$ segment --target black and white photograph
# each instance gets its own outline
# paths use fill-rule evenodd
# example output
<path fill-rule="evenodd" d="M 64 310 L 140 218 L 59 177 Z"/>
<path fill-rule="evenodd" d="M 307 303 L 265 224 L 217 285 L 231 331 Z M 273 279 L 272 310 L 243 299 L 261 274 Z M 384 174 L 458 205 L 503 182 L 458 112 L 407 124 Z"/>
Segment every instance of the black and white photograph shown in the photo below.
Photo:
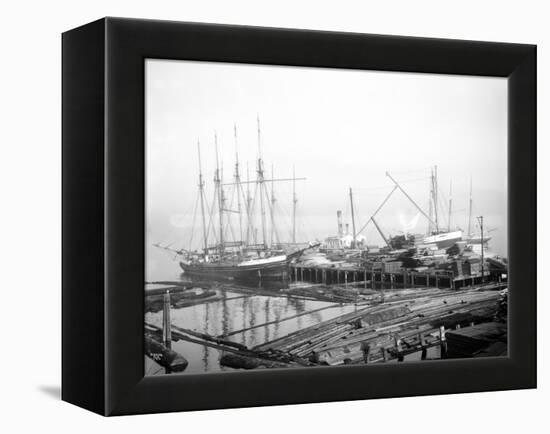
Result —
<path fill-rule="evenodd" d="M 424 433 L 431 429 L 447 434 L 540 432 L 547 419 L 550 320 L 545 270 L 550 242 L 550 169 L 549 122 L 550 28 L 543 2 L 396 0 L 392 2 L 285 0 L 259 2 L 250 0 L 159 1 L 101 0 L 86 2 L 28 0 L 4 4 L 2 90 L 2 279 L 3 371 L 1 432 L 93 434 L 154 434 L 182 430 L 189 433 L 350 434 L 361 431 Z"/>
<path fill-rule="evenodd" d="M 393 363 L 423 363 L 434 360 L 507 356 L 507 325 L 508 311 L 507 82 L 505 78 L 152 59 L 145 59 L 145 268 L 144 285 L 145 375 L 194 374 L 292 368 Z"/>

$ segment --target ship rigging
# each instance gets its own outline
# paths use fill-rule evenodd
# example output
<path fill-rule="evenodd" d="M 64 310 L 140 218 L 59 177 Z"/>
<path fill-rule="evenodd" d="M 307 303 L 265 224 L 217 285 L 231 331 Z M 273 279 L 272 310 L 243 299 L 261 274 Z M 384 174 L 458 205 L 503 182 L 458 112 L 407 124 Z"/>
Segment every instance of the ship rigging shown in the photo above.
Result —
<path fill-rule="evenodd" d="M 174 249 L 157 245 L 180 256 L 180 266 L 187 277 L 203 280 L 225 280 L 256 284 L 265 281 L 285 282 L 288 278 L 288 267 L 290 262 L 298 257 L 306 250 L 315 246 L 309 244 L 301 245 L 296 243 L 296 219 L 297 207 L 296 182 L 307 180 L 302 177 L 296 177 L 294 167 L 292 178 L 275 178 L 272 165 L 270 178 L 266 177 L 266 172 L 262 154 L 262 140 L 259 116 L 257 122 L 257 145 L 256 178 L 251 180 L 247 164 L 246 182 L 241 179 L 237 128 L 234 124 L 235 165 L 231 182 L 223 182 L 223 165 L 220 161 L 218 149 L 218 135 L 214 132 L 215 160 L 215 168 L 213 180 L 214 189 L 210 208 L 208 204 L 201 155 L 201 143 L 197 140 L 198 162 L 198 184 L 202 232 L 202 251 L 187 249 Z M 277 201 L 275 190 L 275 183 L 292 182 L 292 225 L 289 242 L 283 243 L 275 212 Z M 193 221 L 196 221 L 196 206 Z M 260 224 L 255 224 L 259 216 Z M 193 224 L 191 238 L 195 228 Z"/>

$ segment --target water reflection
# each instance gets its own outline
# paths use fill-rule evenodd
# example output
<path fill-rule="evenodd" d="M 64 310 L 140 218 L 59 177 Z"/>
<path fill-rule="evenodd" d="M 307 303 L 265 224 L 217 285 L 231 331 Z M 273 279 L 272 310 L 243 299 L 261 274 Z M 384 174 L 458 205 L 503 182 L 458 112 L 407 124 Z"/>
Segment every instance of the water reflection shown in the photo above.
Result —
<path fill-rule="evenodd" d="M 171 317 L 173 325 L 216 336 L 231 334 L 227 339 L 251 347 L 283 336 L 301 329 L 352 311 L 356 308 L 352 305 L 337 305 L 327 302 L 290 298 L 283 296 L 247 295 L 217 286 L 216 290 L 221 297 L 217 300 L 179 308 L 172 308 Z M 172 342 L 172 348 L 181 354 L 190 362 L 184 374 L 193 373 L 212 372 L 231 369 L 219 366 L 220 352 L 216 349 L 184 341 Z M 161 327 L 162 321 L 162 311 L 146 313 L 146 321 Z M 324 307 L 330 307 L 319 311 L 292 318 L 296 315 Z"/>

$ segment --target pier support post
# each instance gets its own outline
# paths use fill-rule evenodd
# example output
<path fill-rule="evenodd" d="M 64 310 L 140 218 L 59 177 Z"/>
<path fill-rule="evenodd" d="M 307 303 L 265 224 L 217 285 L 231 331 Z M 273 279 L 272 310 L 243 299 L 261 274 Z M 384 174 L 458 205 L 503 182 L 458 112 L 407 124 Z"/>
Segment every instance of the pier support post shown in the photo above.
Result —
<path fill-rule="evenodd" d="M 404 360 L 404 356 L 401 351 L 400 345 L 401 343 L 401 338 L 400 340 L 396 334 L 394 337 L 395 346 L 395 350 L 398 356 L 397 358 L 398 362 L 403 362 Z"/>
<path fill-rule="evenodd" d="M 297 268 L 295 267 L 293 267 L 294 273 L 294 282 L 298 281 L 297 280 Z"/>
<path fill-rule="evenodd" d="M 171 297 L 168 289 L 164 295 L 163 312 L 163 343 L 167 348 L 171 349 L 171 337 L 172 333 L 171 330 L 170 307 L 170 301 Z"/>
<path fill-rule="evenodd" d="M 427 348 L 424 344 L 424 339 L 422 333 L 419 333 L 418 336 L 419 343 L 421 347 L 421 360 L 426 360 L 427 356 Z"/>
<path fill-rule="evenodd" d="M 348 281 L 348 273 L 346 270 L 344 273 L 345 287 L 347 287 Z"/>
<path fill-rule="evenodd" d="M 326 280 L 326 270 L 323 269 L 322 272 L 322 283 L 326 285 L 327 281 Z"/>
<path fill-rule="evenodd" d="M 415 286 L 415 277 L 414 273 L 411 273 L 411 287 L 414 288 Z"/>
<path fill-rule="evenodd" d="M 435 287 L 438 288 L 439 288 L 439 283 L 438 274 L 435 274 Z"/>
<path fill-rule="evenodd" d="M 303 281 L 303 267 L 300 267 L 300 276 L 302 283 Z"/>
<path fill-rule="evenodd" d="M 394 274 L 392 274 L 394 273 L 390 274 L 390 289 L 394 289 Z"/>
<path fill-rule="evenodd" d="M 430 285 L 430 276 L 429 274 L 425 274 L 426 280 L 426 287 L 429 287 Z"/>
<path fill-rule="evenodd" d="M 363 356 L 364 363 L 367 364 L 369 363 L 370 353 L 370 345 L 366 342 L 362 342 L 361 345 L 361 349 Z"/>
<path fill-rule="evenodd" d="M 445 333 L 445 328 L 444 326 L 440 326 L 440 349 L 441 357 L 442 359 L 446 358 L 447 352 L 447 345 Z"/>
<path fill-rule="evenodd" d="M 364 287 L 366 290 L 367 286 L 367 272 L 365 268 L 364 273 Z"/>

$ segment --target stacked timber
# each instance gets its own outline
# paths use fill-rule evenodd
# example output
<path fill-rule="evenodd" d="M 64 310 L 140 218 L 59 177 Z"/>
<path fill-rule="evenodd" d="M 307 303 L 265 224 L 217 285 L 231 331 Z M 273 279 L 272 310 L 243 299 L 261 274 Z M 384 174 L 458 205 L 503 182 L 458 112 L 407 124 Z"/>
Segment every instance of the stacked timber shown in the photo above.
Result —
<path fill-rule="evenodd" d="M 432 288 L 385 291 L 385 302 L 368 305 L 350 313 L 295 332 L 275 340 L 255 347 L 254 351 L 276 351 L 321 364 L 336 365 L 342 364 L 384 361 L 390 358 L 400 358 L 405 354 L 424 350 L 428 347 L 441 344 L 442 329 L 462 326 L 477 322 L 491 321 L 495 313 L 498 299 L 500 295 L 497 291 L 485 291 L 474 288 L 453 291 Z M 368 354 L 364 355 L 367 347 Z"/>
<path fill-rule="evenodd" d="M 385 262 L 382 262 L 381 271 L 385 273 L 397 273 L 401 271 L 402 263 L 401 261 L 389 261 Z"/>
<path fill-rule="evenodd" d="M 330 285 L 330 286 L 319 284 L 301 285 L 294 285 L 283 292 L 285 294 L 313 300 L 320 301 L 343 303 L 355 303 L 359 301 L 360 297 L 359 289 L 349 287 Z"/>

